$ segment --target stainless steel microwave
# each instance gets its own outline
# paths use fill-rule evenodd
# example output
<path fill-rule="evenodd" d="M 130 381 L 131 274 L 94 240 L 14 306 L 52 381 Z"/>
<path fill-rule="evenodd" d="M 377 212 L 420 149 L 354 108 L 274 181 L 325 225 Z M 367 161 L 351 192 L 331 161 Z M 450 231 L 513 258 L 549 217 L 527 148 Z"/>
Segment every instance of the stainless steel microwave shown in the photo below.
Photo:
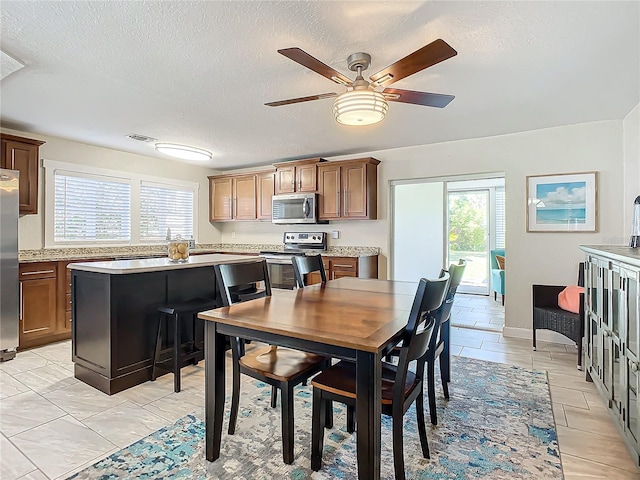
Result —
<path fill-rule="evenodd" d="M 292 224 L 317 223 L 317 193 L 294 193 L 292 194 L 284 194 L 272 196 L 272 223 L 287 224 Z"/>

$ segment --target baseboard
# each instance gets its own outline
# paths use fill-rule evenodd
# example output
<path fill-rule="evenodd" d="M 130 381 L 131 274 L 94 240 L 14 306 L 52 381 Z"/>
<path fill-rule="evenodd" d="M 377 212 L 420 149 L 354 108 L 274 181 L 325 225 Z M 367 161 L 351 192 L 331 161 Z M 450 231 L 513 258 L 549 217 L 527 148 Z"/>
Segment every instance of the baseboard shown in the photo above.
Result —
<path fill-rule="evenodd" d="M 547 330 L 537 330 L 537 340 L 551 343 L 555 343 L 571 345 L 575 345 L 575 343 L 563 335 L 559 334 L 559 333 Z M 502 331 L 504 337 L 520 338 L 532 340 L 533 336 L 533 330 L 527 328 L 509 327 L 505 326 Z"/>

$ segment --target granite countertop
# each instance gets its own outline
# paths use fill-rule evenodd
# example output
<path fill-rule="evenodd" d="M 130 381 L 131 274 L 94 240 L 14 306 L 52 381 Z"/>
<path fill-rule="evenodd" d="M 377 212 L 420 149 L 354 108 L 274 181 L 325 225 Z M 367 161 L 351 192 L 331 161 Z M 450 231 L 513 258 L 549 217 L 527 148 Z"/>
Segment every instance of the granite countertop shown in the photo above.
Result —
<path fill-rule="evenodd" d="M 167 251 L 165 245 L 148 246 L 105 247 L 87 248 L 63 248 L 32 250 L 19 250 L 19 261 L 23 263 L 53 261 L 89 260 L 105 258 L 117 260 L 166 256 Z M 218 253 L 241 254 L 252 254 L 256 255 L 261 251 L 283 251 L 283 244 L 196 244 L 196 247 L 190 250 L 192 255 Z M 379 255 L 379 247 L 339 246 L 334 246 L 323 252 L 319 252 L 324 256 L 357 257 Z"/>
<path fill-rule="evenodd" d="M 601 254 L 607 257 L 630 264 L 640 267 L 640 249 L 634 248 L 624 245 L 581 245 L 580 247 L 583 251 L 596 254 Z"/>
<path fill-rule="evenodd" d="M 182 269 L 210 266 L 218 264 L 246 262 L 255 262 L 256 260 L 246 256 L 227 254 L 205 254 L 203 255 L 190 256 L 186 262 L 171 262 L 167 257 L 157 258 L 147 258 L 98 262 L 74 263 L 70 264 L 68 268 L 72 270 L 77 270 L 98 273 L 112 274 L 116 275 L 152 272 Z"/>

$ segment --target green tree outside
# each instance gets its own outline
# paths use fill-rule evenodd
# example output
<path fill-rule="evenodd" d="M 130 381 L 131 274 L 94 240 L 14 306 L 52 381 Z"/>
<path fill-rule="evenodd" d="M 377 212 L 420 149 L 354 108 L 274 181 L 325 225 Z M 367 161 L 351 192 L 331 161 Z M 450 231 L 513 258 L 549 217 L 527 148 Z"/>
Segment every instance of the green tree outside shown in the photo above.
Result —
<path fill-rule="evenodd" d="M 459 195 L 449 195 L 449 234 L 450 250 L 455 251 L 484 252 L 486 248 L 486 237 L 485 233 L 486 217 L 486 205 L 482 196 L 463 193 Z"/>

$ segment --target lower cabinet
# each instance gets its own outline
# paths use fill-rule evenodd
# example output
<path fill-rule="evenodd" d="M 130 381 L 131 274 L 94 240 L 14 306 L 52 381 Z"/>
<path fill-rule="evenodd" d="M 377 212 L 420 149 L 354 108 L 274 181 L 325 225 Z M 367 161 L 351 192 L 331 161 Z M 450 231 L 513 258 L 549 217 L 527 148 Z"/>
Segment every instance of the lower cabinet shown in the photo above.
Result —
<path fill-rule="evenodd" d="M 585 364 L 587 371 L 587 380 L 592 380 L 603 399 L 636 463 L 640 467 L 640 407 L 638 400 L 640 385 L 640 328 L 640 253 L 628 247 L 580 247 L 586 252 L 585 339 Z"/>
<path fill-rule="evenodd" d="M 19 349 L 31 348 L 71 338 L 72 323 L 71 310 L 71 274 L 67 264 L 90 261 L 107 261 L 112 259 L 100 259 L 47 262 L 21 263 L 19 267 L 20 295 L 19 338 Z"/>
<path fill-rule="evenodd" d="M 378 278 L 377 266 L 378 256 L 346 257 L 339 257 L 323 256 L 323 262 L 327 277 L 327 280 L 333 280 L 343 277 Z M 315 284 L 321 282 L 321 278 L 319 273 L 312 273 L 307 276 L 307 284 Z"/>
<path fill-rule="evenodd" d="M 37 263 L 21 264 L 19 268 L 20 291 L 19 320 L 19 348 L 26 348 L 49 343 L 49 338 L 57 334 L 57 319 L 56 315 L 57 297 L 57 262 L 39 262 Z"/>

